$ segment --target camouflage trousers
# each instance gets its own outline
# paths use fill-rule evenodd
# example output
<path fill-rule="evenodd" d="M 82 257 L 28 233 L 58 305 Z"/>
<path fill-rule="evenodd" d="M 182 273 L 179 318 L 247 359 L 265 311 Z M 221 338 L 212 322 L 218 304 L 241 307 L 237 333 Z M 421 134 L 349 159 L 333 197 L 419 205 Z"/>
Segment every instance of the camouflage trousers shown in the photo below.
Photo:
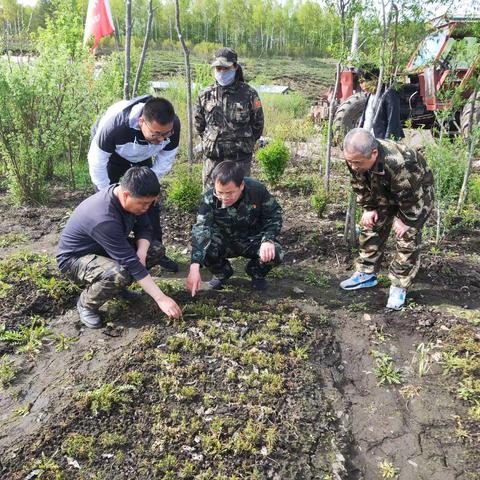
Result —
<path fill-rule="evenodd" d="M 272 268 L 282 263 L 284 254 L 281 245 L 274 241 L 275 251 L 275 259 L 266 263 L 260 262 L 259 251 L 261 243 L 261 238 L 256 238 L 245 241 L 236 240 L 228 241 L 219 236 L 214 236 L 207 250 L 205 260 L 205 265 L 211 273 L 220 279 L 225 280 L 232 276 L 233 270 L 228 258 L 242 257 L 250 259 L 245 268 L 246 273 L 253 278 L 265 277 Z"/>
<path fill-rule="evenodd" d="M 132 275 L 124 268 L 111 258 L 94 254 L 89 254 L 77 259 L 72 265 L 68 274 L 79 286 L 85 287 L 80 296 L 80 301 L 83 306 L 93 310 L 97 310 L 107 301 L 117 296 L 134 281 Z M 147 257 L 147 268 L 151 268 L 158 263 L 159 259 L 165 255 L 165 250 L 162 244 L 158 242 L 153 242 L 149 249 Z"/>
<path fill-rule="evenodd" d="M 359 256 L 355 263 L 356 271 L 367 273 L 373 273 L 378 271 L 383 256 L 386 243 L 391 230 L 394 218 L 396 213 L 396 209 L 378 209 L 378 220 L 372 229 L 363 228 L 359 238 Z M 389 267 L 389 277 L 393 286 L 404 288 L 410 287 L 419 269 L 420 263 L 421 231 L 422 225 L 419 229 L 411 227 L 407 230 L 403 237 L 399 239 L 395 237 L 396 247 L 394 257 Z"/>
<path fill-rule="evenodd" d="M 243 159 L 239 160 L 232 158 L 224 158 L 221 160 L 212 160 L 208 158 L 205 158 L 203 164 L 202 177 L 203 187 L 203 191 L 205 192 L 214 186 L 211 176 L 213 170 L 217 165 L 223 161 L 227 160 L 231 160 L 242 166 L 243 171 L 245 176 L 250 176 L 251 169 L 252 155 Z"/>

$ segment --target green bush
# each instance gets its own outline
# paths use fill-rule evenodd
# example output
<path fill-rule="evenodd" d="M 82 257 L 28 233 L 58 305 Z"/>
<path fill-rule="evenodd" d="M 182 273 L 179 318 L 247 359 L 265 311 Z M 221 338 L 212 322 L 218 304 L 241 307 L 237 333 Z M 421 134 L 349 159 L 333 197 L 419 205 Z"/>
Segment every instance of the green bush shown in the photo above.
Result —
<path fill-rule="evenodd" d="M 181 167 L 176 169 L 176 172 L 170 184 L 167 188 L 167 203 L 175 206 L 181 210 L 187 212 L 195 211 L 198 207 L 202 192 L 202 184 L 198 169 L 194 169 L 191 174 L 183 164 Z"/>
<path fill-rule="evenodd" d="M 476 174 L 470 177 L 469 184 L 468 197 L 469 201 L 477 207 L 480 208 L 480 175 Z"/>
<path fill-rule="evenodd" d="M 285 169 L 290 158 L 290 154 L 288 149 L 282 140 L 277 139 L 268 144 L 267 146 L 259 150 L 256 155 L 258 161 L 261 167 L 263 173 L 270 183 L 276 184 L 281 177 Z"/>
<path fill-rule="evenodd" d="M 312 194 L 310 201 L 312 207 L 316 214 L 321 218 L 325 212 L 328 205 L 328 196 L 324 189 L 322 185 L 318 185 L 316 189 L 315 193 Z"/>

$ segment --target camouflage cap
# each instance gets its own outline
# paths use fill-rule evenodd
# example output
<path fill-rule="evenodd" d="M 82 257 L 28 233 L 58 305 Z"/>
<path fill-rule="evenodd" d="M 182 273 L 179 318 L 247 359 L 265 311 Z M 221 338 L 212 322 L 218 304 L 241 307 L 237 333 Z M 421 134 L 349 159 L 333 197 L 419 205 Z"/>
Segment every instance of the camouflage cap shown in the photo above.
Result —
<path fill-rule="evenodd" d="M 214 67 L 230 67 L 237 62 L 238 57 L 236 52 L 232 49 L 228 48 L 220 48 L 214 53 L 214 57 L 211 66 Z"/>

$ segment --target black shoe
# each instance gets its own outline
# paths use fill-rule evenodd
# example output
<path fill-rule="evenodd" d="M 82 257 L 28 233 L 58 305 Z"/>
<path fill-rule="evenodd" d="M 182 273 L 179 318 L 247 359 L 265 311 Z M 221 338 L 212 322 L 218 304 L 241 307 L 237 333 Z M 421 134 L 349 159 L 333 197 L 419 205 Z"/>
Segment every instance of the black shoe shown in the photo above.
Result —
<path fill-rule="evenodd" d="M 96 329 L 100 328 L 104 325 L 97 311 L 91 309 L 83 306 L 80 299 L 79 299 L 77 303 L 77 309 L 80 317 L 80 321 L 89 328 Z"/>
<path fill-rule="evenodd" d="M 142 296 L 142 292 L 133 291 L 126 288 L 119 293 L 119 296 L 123 299 L 127 301 L 134 301 L 138 299 Z"/>
<path fill-rule="evenodd" d="M 263 277 L 253 277 L 251 281 L 251 285 L 252 289 L 260 291 L 264 291 L 268 288 L 268 284 L 265 278 Z"/>
<path fill-rule="evenodd" d="M 224 285 L 226 282 L 226 280 L 220 279 L 214 276 L 208 283 L 208 284 L 211 289 L 218 290 L 222 290 Z"/>
<path fill-rule="evenodd" d="M 179 268 L 177 263 L 173 260 L 167 257 L 168 256 L 163 256 L 163 257 L 159 259 L 158 264 L 160 266 L 164 269 L 170 272 L 177 273 Z"/>

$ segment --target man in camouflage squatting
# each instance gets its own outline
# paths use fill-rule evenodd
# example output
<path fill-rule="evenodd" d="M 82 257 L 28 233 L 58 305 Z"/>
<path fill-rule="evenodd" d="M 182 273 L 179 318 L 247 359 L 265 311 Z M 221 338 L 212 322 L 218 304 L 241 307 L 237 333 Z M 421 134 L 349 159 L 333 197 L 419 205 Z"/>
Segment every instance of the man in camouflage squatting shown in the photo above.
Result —
<path fill-rule="evenodd" d="M 340 284 L 341 288 L 349 290 L 371 287 L 377 284 L 376 273 L 379 267 L 385 245 L 392 226 L 396 236 L 396 251 L 389 268 L 389 276 L 391 284 L 387 307 L 396 310 L 402 309 L 408 289 L 411 285 L 419 269 L 420 259 L 421 230 L 433 207 L 433 176 L 421 154 L 402 145 L 389 140 L 376 140 L 370 132 L 358 128 L 350 131 L 346 136 L 344 142 L 344 155 L 352 177 L 352 187 L 357 196 L 357 202 L 364 209 L 360 223 L 362 229 L 359 239 L 359 256 L 355 263 L 356 271 L 351 277 Z"/>
<path fill-rule="evenodd" d="M 261 101 L 256 91 L 244 82 L 242 68 L 237 62 L 237 53 L 229 48 L 221 48 L 215 52 L 214 59 L 212 65 L 216 81 L 200 93 L 195 104 L 194 123 L 196 131 L 202 140 L 202 148 L 204 157 L 203 174 L 203 186 L 205 191 L 213 186 L 211 175 L 213 168 L 223 160 L 232 160 L 241 165 L 245 176 L 250 175 L 253 152 L 255 144 L 262 134 L 264 125 L 264 116 Z"/>
<path fill-rule="evenodd" d="M 147 212 L 160 193 L 160 186 L 156 174 L 147 166 L 129 168 L 122 178 L 120 184 L 114 184 L 87 198 L 74 211 L 62 232 L 58 248 L 57 260 L 60 270 L 68 275 L 79 285 L 85 287 L 77 303 L 77 307 L 82 323 L 90 328 L 101 328 L 102 321 L 97 310 L 107 301 L 117 295 L 129 300 L 136 295 L 126 288 L 135 280 L 155 301 L 161 310 L 169 316 L 176 318 L 181 317 L 181 311 L 176 302 L 162 292 L 148 273 L 147 268 L 158 264 L 164 253 L 163 246 L 157 242 L 152 243 L 153 231 Z M 135 238 L 130 239 L 129 235 L 132 230 Z"/>
<path fill-rule="evenodd" d="M 283 256 L 282 248 L 276 240 L 282 226 L 282 211 L 280 206 L 262 183 L 247 177 L 244 178 L 242 167 L 235 162 L 225 161 L 217 165 L 212 173 L 215 187 L 204 194 L 203 199 L 198 210 L 197 221 L 192 230 L 192 250 L 190 271 L 186 281 L 187 288 L 194 296 L 201 284 L 200 266 L 206 266 L 214 275 L 208 285 L 213 289 L 221 289 L 234 272 L 227 257 L 245 257 L 250 259 L 246 267 L 246 272 L 251 278 L 252 289 L 264 290 L 268 287 L 264 276 L 275 266 L 281 263 Z"/>

